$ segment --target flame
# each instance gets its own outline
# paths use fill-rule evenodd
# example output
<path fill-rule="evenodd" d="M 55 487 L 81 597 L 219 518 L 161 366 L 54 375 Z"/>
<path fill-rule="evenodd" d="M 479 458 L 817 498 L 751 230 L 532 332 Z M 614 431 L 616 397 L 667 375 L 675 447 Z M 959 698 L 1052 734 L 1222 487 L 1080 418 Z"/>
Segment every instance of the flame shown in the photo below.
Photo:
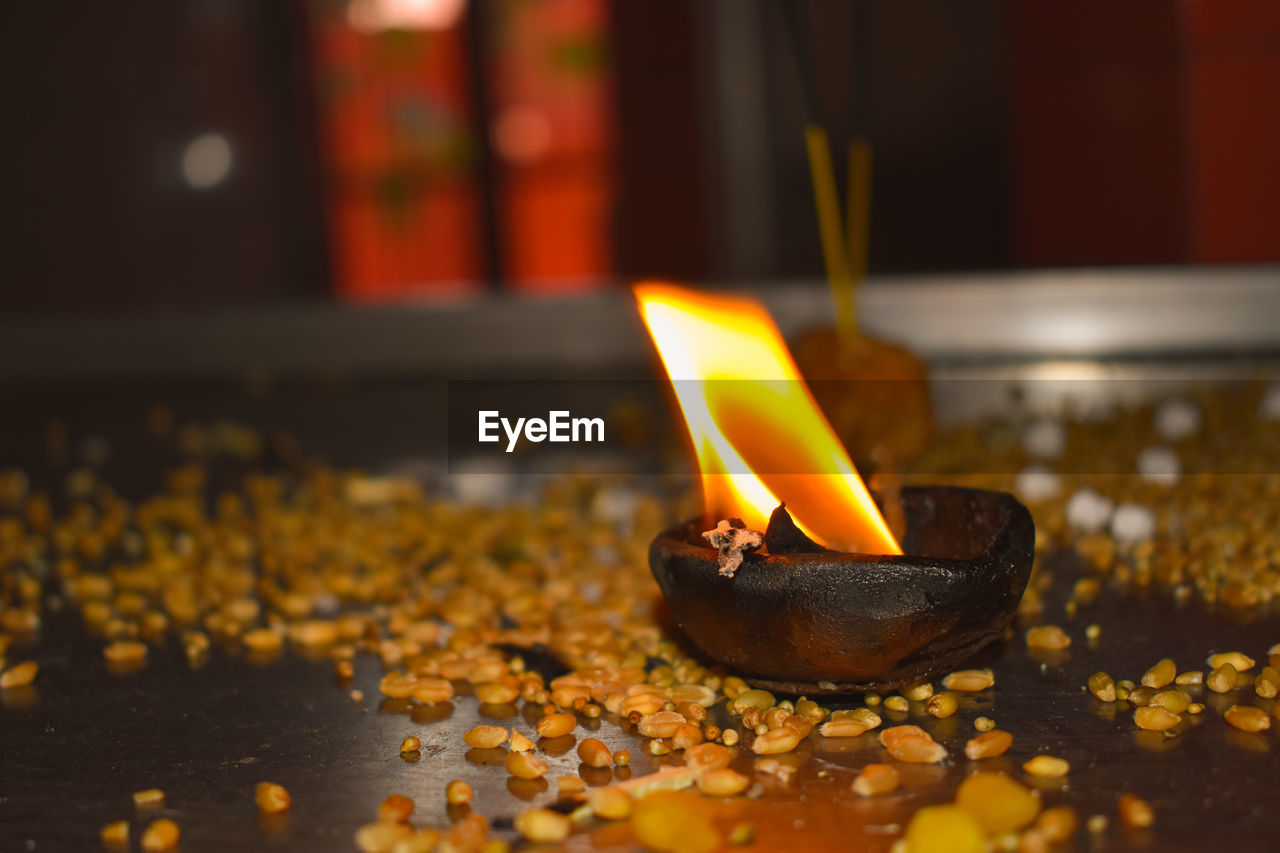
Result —
<path fill-rule="evenodd" d="M 818 543 L 841 550 L 880 554 L 903 553 L 849 458 L 806 386 L 775 324 L 759 303 L 745 298 L 699 294 L 667 284 L 646 282 L 636 285 L 635 292 L 642 315 L 673 385 L 687 424 L 701 472 L 707 515 L 713 519 L 738 516 L 752 529 L 763 530 L 773 509 L 784 500 L 799 529 Z"/>

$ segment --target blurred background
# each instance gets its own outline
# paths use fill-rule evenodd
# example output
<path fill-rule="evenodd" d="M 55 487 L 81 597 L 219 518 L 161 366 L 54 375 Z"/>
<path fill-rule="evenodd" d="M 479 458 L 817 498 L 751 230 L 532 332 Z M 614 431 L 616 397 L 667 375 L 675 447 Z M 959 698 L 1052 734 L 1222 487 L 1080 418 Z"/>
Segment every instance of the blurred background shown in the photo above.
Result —
<path fill-rule="evenodd" d="M 10 130 L 0 140 L 4 187 L 0 227 L 0 310 L 9 316 L 164 308 L 456 298 L 498 290 L 549 295 L 606 289 L 635 276 L 763 282 L 820 276 L 823 268 L 802 135 L 807 112 L 779 6 L 774 0 L 189 0 L 182 3 L 135 1 L 105 4 L 6 3 L 0 14 Z M 839 154 L 850 135 L 869 136 L 875 149 L 870 260 L 871 274 L 1133 264 L 1236 264 L 1280 261 L 1280 110 L 1280 5 L 1268 0 L 1084 0 L 1066 5 L 1017 0 L 804 0 L 818 114 Z"/>

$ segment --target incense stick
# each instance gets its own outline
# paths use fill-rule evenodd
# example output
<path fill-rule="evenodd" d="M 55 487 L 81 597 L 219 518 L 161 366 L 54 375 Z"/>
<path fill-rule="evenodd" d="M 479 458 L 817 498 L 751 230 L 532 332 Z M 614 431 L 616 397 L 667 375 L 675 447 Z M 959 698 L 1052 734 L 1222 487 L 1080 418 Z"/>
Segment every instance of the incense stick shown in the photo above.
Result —
<path fill-rule="evenodd" d="M 872 176 L 872 150 L 869 140 L 858 138 L 850 142 L 849 153 L 847 215 L 847 234 L 846 238 L 852 283 L 855 292 L 866 277 L 868 269 L 871 188 Z"/>
<path fill-rule="evenodd" d="M 853 299 L 854 282 L 849 265 L 850 257 L 845 246 L 830 148 L 826 132 L 817 124 L 811 124 L 806 128 L 805 135 L 812 183 L 827 276 L 832 293 L 837 331 L 845 345 L 851 345 L 858 339 Z"/>
<path fill-rule="evenodd" d="M 819 125 L 816 83 L 811 65 L 804 47 L 808 40 L 802 0 L 779 0 L 778 5 L 782 15 L 797 73 L 807 122 L 811 125 Z"/>
<path fill-rule="evenodd" d="M 795 62 L 808 123 L 805 132 L 806 145 L 827 278 L 832 295 L 837 332 L 846 351 L 850 351 L 858 337 L 855 308 L 855 286 L 865 276 L 867 253 L 867 228 L 870 161 L 868 148 L 865 159 L 860 153 L 855 160 L 851 150 L 849 242 L 847 246 L 841 215 L 828 137 L 817 117 L 817 90 L 809 57 L 804 48 L 806 38 L 804 14 L 800 0 L 780 0 L 779 4 Z"/>

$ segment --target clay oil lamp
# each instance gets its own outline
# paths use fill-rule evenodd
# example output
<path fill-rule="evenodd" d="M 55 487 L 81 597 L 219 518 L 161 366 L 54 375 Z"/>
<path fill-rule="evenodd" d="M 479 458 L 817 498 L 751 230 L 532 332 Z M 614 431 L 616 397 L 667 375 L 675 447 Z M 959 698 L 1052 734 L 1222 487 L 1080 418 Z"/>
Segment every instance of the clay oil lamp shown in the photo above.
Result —
<path fill-rule="evenodd" d="M 711 658 L 729 666 L 753 684 L 785 692 L 819 695 L 890 688 L 934 677 L 949 670 L 1002 634 L 1013 618 L 1031 572 L 1035 530 L 1029 513 L 1013 496 L 1000 492 L 944 487 L 910 487 L 894 496 L 894 515 L 904 522 L 899 540 L 814 401 L 769 315 L 750 299 L 697 294 L 671 285 L 647 283 L 635 288 L 640 310 L 658 349 L 685 418 L 701 472 L 706 514 L 660 532 L 651 543 L 648 561 L 674 619 L 690 641 Z"/>

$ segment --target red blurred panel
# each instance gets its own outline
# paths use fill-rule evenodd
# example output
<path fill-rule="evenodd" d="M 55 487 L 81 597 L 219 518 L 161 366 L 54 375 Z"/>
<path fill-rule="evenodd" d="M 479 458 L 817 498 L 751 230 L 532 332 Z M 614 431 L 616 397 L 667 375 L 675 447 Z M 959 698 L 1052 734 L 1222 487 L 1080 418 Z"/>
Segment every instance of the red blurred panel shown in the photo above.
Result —
<path fill-rule="evenodd" d="M 1015 263 L 1032 266 L 1089 263 L 1143 263 L 1173 261 L 1185 257 L 1185 208 L 1181 122 L 1178 4 L 1164 0 L 1083 0 L 1065 5 L 1018 0 L 1011 5 L 1012 82 L 1012 198 Z"/>
<path fill-rule="evenodd" d="M 330 204 L 333 227 L 341 242 L 335 257 L 335 275 L 341 287 L 340 296 L 353 301 L 371 301 L 419 294 L 450 295 L 472 291 L 477 273 L 476 258 L 469 252 L 449 251 L 449 247 L 465 247 L 476 242 L 477 201 L 473 189 L 467 186 L 438 186 L 409 200 L 390 218 L 384 203 L 367 193 L 354 193 L 338 204 Z"/>
<path fill-rule="evenodd" d="M 1270 0 L 1201 0 L 1185 4 L 1188 45 L 1187 102 L 1194 206 L 1192 253 L 1195 260 L 1205 262 L 1280 261 L 1280 62 L 1280 3 Z"/>
<path fill-rule="evenodd" d="M 421 294 L 443 294 L 469 289 L 480 276 L 479 192 L 473 178 L 474 132 L 466 92 L 464 40 L 459 29 L 361 33 L 351 28 L 344 13 L 345 3 L 315 4 L 313 35 L 320 100 L 321 131 L 329 190 L 330 242 L 338 295 L 357 301 Z"/>
<path fill-rule="evenodd" d="M 1271 0 L 1184 0 L 1180 4 L 1188 34 L 1194 39 L 1197 52 L 1231 52 L 1251 46 L 1273 55 L 1276 50 L 1275 36 L 1280 27 L 1280 6 Z"/>
<path fill-rule="evenodd" d="M 503 268 L 512 288 L 540 292 L 578 290 L 603 283 L 614 270 L 611 228 L 614 182 L 613 72 L 608 59 L 608 8 L 605 0 L 507 0 L 499 4 L 492 35 L 493 118 L 492 137 L 500 168 L 499 218 L 502 229 Z"/>
<path fill-rule="evenodd" d="M 588 168 L 574 168 L 559 174 L 545 170 L 509 175 L 504 186 L 503 217 L 508 228 L 506 251 L 507 264 L 513 275 L 510 287 L 522 291 L 555 292 L 576 291 L 599 287 L 612 269 L 610 222 L 613 199 L 609 175 L 593 174 Z"/>

